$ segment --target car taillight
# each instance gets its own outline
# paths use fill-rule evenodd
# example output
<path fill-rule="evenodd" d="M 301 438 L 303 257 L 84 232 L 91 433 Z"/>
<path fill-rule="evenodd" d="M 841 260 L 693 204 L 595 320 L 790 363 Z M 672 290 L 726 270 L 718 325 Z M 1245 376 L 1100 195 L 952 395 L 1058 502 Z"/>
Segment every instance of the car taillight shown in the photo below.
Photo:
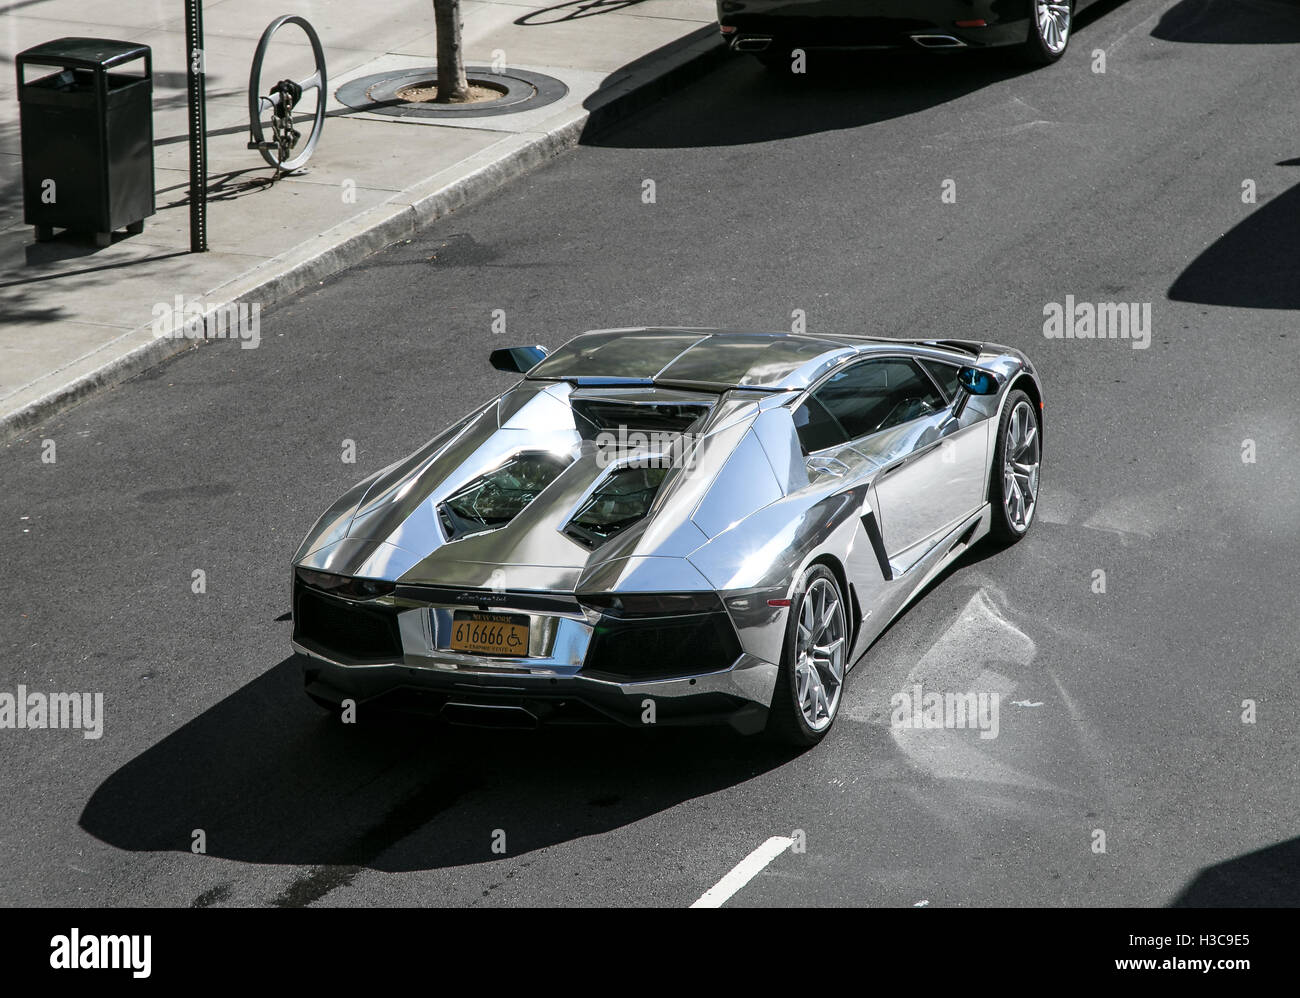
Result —
<path fill-rule="evenodd" d="M 609 616 L 622 618 L 645 617 L 668 617 L 716 612 L 722 609 L 721 599 L 714 592 L 692 592 L 688 593 L 628 593 L 577 595 L 579 603 Z"/>
<path fill-rule="evenodd" d="M 396 582 L 352 577 L 306 569 L 297 569 L 297 576 L 304 585 L 319 591 L 353 600 L 366 600 L 393 594 Z"/>

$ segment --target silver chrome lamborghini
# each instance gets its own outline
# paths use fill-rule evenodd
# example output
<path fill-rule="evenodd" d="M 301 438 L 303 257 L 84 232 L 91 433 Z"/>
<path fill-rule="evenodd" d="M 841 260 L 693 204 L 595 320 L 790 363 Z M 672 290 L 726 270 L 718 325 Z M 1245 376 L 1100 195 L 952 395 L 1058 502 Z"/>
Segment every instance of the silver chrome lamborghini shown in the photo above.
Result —
<path fill-rule="evenodd" d="M 1028 531 L 1036 509 L 1042 448 L 1042 386 L 1029 360 L 1017 350 L 981 342 L 650 328 L 585 332 L 549 355 L 541 346 L 494 350 L 491 363 L 524 379 L 399 462 L 357 484 L 317 521 L 293 559 L 293 636 L 310 697 L 329 707 L 342 702 L 428 711 L 455 723 L 509 726 L 616 721 L 630 725 L 722 722 L 805 745 L 819 741 L 837 717 L 847 673 L 875 638 L 927 582 L 986 533 L 1010 543 Z"/>

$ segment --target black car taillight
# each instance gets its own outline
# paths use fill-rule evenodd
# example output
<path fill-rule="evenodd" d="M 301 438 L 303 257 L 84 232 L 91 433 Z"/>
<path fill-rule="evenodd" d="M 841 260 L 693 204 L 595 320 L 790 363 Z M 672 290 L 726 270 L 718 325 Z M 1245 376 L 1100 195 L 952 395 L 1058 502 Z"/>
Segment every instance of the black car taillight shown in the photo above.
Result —
<path fill-rule="evenodd" d="M 582 675 L 625 682 L 662 680 L 721 671 L 731 667 L 742 651 L 735 629 L 715 593 L 701 594 L 663 594 L 608 597 L 582 597 L 580 601 L 593 608 L 604 599 L 618 599 L 620 606 L 603 611 L 594 628 L 582 669 Z"/>
<path fill-rule="evenodd" d="M 400 662 L 403 658 L 403 650 L 395 607 L 373 606 L 338 598 L 307 586 L 300 578 L 295 587 L 293 613 L 294 621 L 293 640 L 329 658 L 361 663 Z"/>
<path fill-rule="evenodd" d="M 305 569 L 297 569 L 297 578 L 308 587 L 328 594 L 356 600 L 366 600 L 393 594 L 396 586 L 395 582 L 346 576 Z"/>
<path fill-rule="evenodd" d="M 685 593 L 627 593 L 578 595 L 578 602 L 607 615 L 621 618 L 677 616 L 721 611 L 723 607 L 721 600 L 715 592 L 689 592 Z"/>

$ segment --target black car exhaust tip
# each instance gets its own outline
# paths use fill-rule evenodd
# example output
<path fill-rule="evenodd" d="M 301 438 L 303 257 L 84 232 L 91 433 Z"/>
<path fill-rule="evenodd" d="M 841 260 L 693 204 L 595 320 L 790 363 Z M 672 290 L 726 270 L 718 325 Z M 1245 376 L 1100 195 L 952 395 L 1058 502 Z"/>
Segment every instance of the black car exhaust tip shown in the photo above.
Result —
<path fill-rule="evenodd" d="M 736 38 L 732 44 L 733 51 L 751 53 L 764 51 L 768 49 L 772 42 L 771 36 L 753 35 L 743 35 Z"/>
<path fill-rule="evenodd" d="M 910 36 L 911 40 L 922 48 L 931 49 L 946 49 L 966 47 L 966 43 L 951 35 L 939 34 L 915 34 Z"/>

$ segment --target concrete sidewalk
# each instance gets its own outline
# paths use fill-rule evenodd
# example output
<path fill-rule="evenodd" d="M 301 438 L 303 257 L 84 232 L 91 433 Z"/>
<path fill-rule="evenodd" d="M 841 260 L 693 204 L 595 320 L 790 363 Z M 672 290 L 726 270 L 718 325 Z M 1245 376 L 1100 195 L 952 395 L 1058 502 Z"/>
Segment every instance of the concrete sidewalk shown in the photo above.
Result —
<path fill-rule="evenodd" d="M 640 107 L 709 66 L 722 53 L 711 0 L 583 0 L 558 6 L 462 0 L 464 45 L 469 66 L 505 65 L 559 79 L 568 94 L 542 108 L 492 116 L 464 112 L 454 120 L 399 118 L 347 108 L 335 96 L 347 81 L 387 71 L 431 66 L 436 44 L 431 0 L 290 0 L 274 9 L 254 0 L 213 0 L 204 4 L 209 172 L 208 253 L 189 254 L 184 8 L 180 0 L 21 0 L 0 5 L 0 150 L 0 439 L 13 436 L 99 387 L 118 382 L 195 342 L 155 335 L 155 308 L 197 300 L 205 311 L 236 301 L 263 307 L 329 275 L 577 143 L 585 131 Z M 115 234 L 112 246 L 97 250 L 91 236 L 66 233 L 39 245 L 22 219 L 20 140 L 13 56 L 28 47 L 64 36 L 102 37 L 149 44 L 153 49 L 156 213 L 140 235 Z M 247 144 L 247 81 L 257 39 L 277 13 L 301 13 L 316 28 L 326 52 L 329 118 L 306 172 L 270 183 L 274 172 Z M 313 64 L 305 36 L 292 25 L 277 33 L 262 82 L 307 76 Z"/>

